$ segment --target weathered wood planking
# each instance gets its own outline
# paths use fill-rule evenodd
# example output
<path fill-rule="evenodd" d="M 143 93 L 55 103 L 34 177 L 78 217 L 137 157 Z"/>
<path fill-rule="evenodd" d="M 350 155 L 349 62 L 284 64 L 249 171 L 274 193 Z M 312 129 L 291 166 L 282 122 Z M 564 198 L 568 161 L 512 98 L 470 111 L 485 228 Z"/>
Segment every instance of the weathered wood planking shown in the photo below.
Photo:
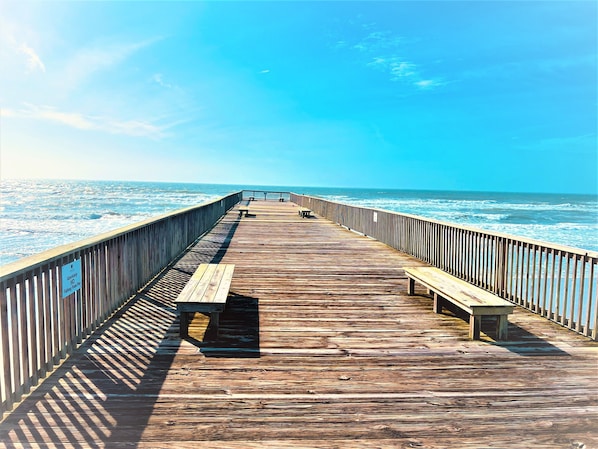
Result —
<path fill-rule="evenodd" d="M 252 206 L 256 215 L 240 220 L 235 209 L 171 269 L 135 297 L 40 386 L 0 425 L 2 446 L 235 448 L 348 447 L 422 447 L 426 448 L 535 447 L 549 448 L 598 447 L 597 344 L 519 308 L 510 317 L 508 341 L 498 343 L 482 332 L 481 341 L 467 340 L 467 322 L 456 316 L 433 314 L 430 299 L 421 295 L 409 297 L 402 267 L 423 264 L 376 241 L 353 233 L 319 217 L 301 220 L 293 203 L 256 201 Z M 220 337 L 202 343 L 207 319 L 197 314 L 190 330 L 192 339 L 179 341 L 174 301 L 199 264 L 212 262 L 236 264 L 229 303 L 221 318 Z"/>
<path fill-rule="evenodd" d="M 61 246 L 0 267 L 0 346 L 0 357 L 3 374 L 0 378 L 0 414 L 7 412 L 56 365 L 60 364 L 77 346 L 109 316 L 180 255 L 201 235 L 212 227 L 242 197 L 240 191 L 209 203 L 180 210 L 128 226 L 97 236 Z M 66 299 L 61 297 L 62 267 L 75 260 L 81 261 L 81 288 Z"/>
<path fill-rule="evenodd" d="M 320 198 L 291 194 L 291 200 L 303 206 L 308 206 L 321 215 L 342 225 L 373 237 L 396 249 L 415 256 L 451 274 L 474 284 L 593 339 L 598 340 L 598 252 L 533 240 L 522 237 L 465 227 L 460 225 L 411 215 L 338 203 Z"/>

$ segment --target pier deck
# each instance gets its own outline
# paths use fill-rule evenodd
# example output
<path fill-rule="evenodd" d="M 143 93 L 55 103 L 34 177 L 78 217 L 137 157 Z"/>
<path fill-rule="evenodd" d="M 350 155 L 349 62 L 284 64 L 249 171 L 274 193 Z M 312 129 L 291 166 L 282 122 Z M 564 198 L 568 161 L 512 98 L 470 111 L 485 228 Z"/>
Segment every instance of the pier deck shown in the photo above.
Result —
<path fill-rule="evenodd" d="M 295 447 L 347 448 L 358 447 L 489 448 L 526 447 L 551 448 L 598 447 L 598 344 L 519 308 L 509 318 L 509 340 L 495 342 L 491 323 L 482 326 L 481 341 L 468 340 L 468 322 L 449 313 L 435 315 L 431 300 L 418 288 L 415 296 L 407 296 L 407 281 L 402 268 L 424 263 L 318 217 L 300 218 L 293 203 L 254 201 L 249 216 L 240 218 L 236 208 L 196 245 L 110 319 L 0 424 L 0 447 L 276 448 Z M 229 262 L 236 266 L 227 310 L 221 315 L 218 338 L 206 331 L 207 319 L 198 313 L 191 323 L 189 339 L 180 341 L 174 301 L 199 263 Z"/>

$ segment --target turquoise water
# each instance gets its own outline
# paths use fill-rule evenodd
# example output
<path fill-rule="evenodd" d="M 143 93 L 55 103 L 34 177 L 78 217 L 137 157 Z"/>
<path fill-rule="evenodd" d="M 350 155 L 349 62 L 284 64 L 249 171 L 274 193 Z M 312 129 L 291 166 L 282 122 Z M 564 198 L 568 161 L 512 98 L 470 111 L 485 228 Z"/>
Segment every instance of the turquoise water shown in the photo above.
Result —
<path fill-rule="evenodd" d="M 64 244 L 73 242 L 168 212 L 208 201 L 245 188 L 294 192 L 318 196 L 349 204 L 391 210 L 534 239 L 591 250 L 598 251 L 598 198 L 593 195 L 421 191 L 406 190 L 265 186 L 136 182 L 36 180 L 32 181 L 10 180 L 0 182 L 0 265 Z"/>

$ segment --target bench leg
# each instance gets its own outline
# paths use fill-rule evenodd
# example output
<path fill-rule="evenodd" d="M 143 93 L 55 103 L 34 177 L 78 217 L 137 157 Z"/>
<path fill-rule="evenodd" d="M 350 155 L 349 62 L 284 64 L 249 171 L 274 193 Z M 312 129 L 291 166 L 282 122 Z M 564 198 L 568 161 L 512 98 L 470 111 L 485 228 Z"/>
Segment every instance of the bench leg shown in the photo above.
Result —
<path fill-rule="evenodd" d="M 442 298 L 438 293 L 434 293 L 433 296 L 434 300 L 434 304 L 433 309 L 436 314 L 442 313 Z"/>
<path fill-rule="evenodd" d="M 506 315 L 498 315 L 497 318 L 496 330 L 497 340 L 507 340 L 508 336 L 508 316 Z"/>
<path fill-rule="evenodd" d="M 414 294 L 415 280 L 410 278 L 408 280 L 408 289 L 407 291 L 408 295 L 412 295 Z"/>
<path fill-rule="evenodd" d="M 187 337 L 188 335 L 189 317 L 189 313 L 185 312 L 180 312 L 180 338 L 182 339 Z"/>
<path fill-rule="evenodd" d="M 210 323 L 214 332 L 214 336 L 218 337 L 219 329 L 219 320 L 220 312 L 211 312 L 210 315 Z"/>
<path fill-rule="evenodd" d="M 469 338 L 473 340 L 479 340 L 480 338 L 481 320 L 481 316 L 478 316 L 470 315 L 469 328 Z"/>

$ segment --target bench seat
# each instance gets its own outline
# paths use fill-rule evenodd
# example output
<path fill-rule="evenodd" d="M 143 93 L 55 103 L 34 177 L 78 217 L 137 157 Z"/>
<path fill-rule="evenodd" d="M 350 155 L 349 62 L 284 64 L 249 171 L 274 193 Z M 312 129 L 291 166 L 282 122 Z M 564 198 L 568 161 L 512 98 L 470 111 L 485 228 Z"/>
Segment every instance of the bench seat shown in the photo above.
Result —
<path fill-rule="evenodd" d="M 220 312 L 224 311 L 234 271 L 234 264 L 201 264 L 194 273 L 175 301 L 180 318 L 180 334 L 181 338 L 185 338 L 188 334 L 188 328 L 190 320 L 194 313 L 198 312 L 210 315 L 211 322 L 217 333 L 219 322 L 219 316 Z"/>
<path fill-rule="evenodd" d="M 505 340 L 508 336 L 508 315 L 513 313 L 514 308 L 513 304 L 493 294 L 474 285 L 453 276 L 435 267 L 407 267 L 404 271 L 409 279 L 408 288 L 408 295 L 414 295 L 414 285 L 416 281 L 424 286 L 433 293 L 435 313 L 441 313 L 444 301 L 448 301 L 468 313 L 470 317 L 469 339 L 480 339 L 481 316 L 495 316 L 497 320 L 496 333 L 496 340 Z"/>
<path fill-rule="evenodd" d="M 306 208 L 300 207 L 298 211 L 298 213 L 302 218 L 311 217 L 312 212 L 311 210 Z"/>

